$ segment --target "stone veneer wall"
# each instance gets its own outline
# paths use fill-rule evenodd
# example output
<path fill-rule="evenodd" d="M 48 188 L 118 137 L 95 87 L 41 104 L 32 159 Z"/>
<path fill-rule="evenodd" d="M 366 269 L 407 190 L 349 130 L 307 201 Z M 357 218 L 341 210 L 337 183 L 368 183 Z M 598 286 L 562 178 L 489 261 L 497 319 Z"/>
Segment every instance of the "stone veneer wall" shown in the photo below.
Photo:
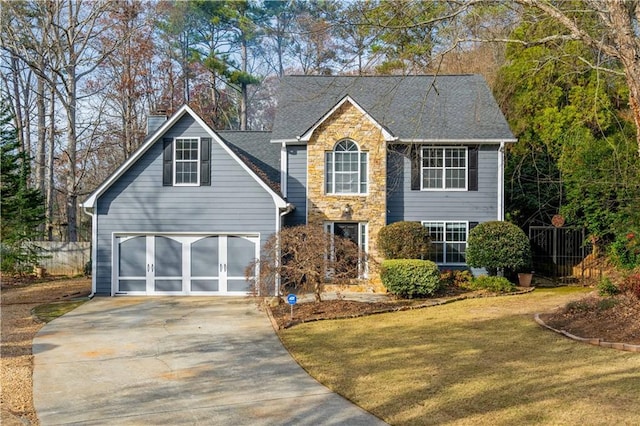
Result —
<path fill-rule="evenodd" d="M 374 125 L 371 120 L 350 103 L 346 102 L 317 128 L 308 143 L 307 151 L 308 171 L 308 224 L 321 225 L 327 221 L 336 222 L 368 222 L 368 255 L 375 260 L 369 264 L 368 282 L 360 284 L 357 289 L 362 290 L 386 291 L 380 281 L 378 268 L 376 263 L 381 261 L 377 246 L 377 236 L 380 229 L 386 225 L 386 146 L 381 129 Z M 368 195 L 325 195 L 325 152 L 333 150 L 336 143 L 347 138 L 356 142 L 362 151 L 368 152 Z M 343 209 L 349 203 L 353 212 L 351 217 L 343 217 Z M 350 287 L 350 291 L 357 288 Z"/>

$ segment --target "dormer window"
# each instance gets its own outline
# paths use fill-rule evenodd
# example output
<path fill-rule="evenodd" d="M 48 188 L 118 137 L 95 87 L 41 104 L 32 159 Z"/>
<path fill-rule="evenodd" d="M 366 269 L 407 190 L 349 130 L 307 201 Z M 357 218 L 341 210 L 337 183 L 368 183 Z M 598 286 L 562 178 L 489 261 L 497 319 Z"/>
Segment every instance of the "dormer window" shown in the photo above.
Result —
<path fill-rule="evenodd" d="M 333 150 L 325 153 L 325 190 L 327 194 L 366 194 L 368 190 L 367 184 L 368 164 L 368 153 L 362 152 L 356 142 L 347 139 L 341 141 L 336 144 Z"/>

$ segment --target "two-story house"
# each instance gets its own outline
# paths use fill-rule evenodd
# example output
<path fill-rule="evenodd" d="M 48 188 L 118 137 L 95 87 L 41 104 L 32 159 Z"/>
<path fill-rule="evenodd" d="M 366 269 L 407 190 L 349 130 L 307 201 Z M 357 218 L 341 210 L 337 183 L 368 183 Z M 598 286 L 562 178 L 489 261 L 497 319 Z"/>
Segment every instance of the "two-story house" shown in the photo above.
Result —
<path fill-rule="evenodd" d="M 271 132 L 214 131 L 186 105 L 153 129 L 144 144 L 82 204 L 93 219 L 93 285 L 95 294 L 245 294 L 249 285 L 244 277 L 245 267 L 258 256 L 265 241 L 282 227 L 307 223 L 322 226 L 327 232 L 349 237 L 372 257 L 379 259 L 376 240 L 381 227 L 400 220 L 420 221 L 432 233 L 433 259 L 444 268 L 464 267 L 467 235 L 475 223 L 503 219 L 503 146 L 516 141 L 483 78 L 474 74 L 448 76 L 413 76 L 353 77 L 285 76 L 280 85 L 275 123 Z M 361 289 L 383 290 L 375 267 L 364 272 Z"/>

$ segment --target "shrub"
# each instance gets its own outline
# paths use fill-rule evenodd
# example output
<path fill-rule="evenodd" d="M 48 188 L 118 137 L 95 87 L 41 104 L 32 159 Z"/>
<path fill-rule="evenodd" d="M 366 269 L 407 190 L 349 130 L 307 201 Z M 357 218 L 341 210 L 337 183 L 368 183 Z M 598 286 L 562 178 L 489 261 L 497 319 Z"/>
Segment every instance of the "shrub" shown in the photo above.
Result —
<path fill-rule="evenodd" d="M 640 266 L 640 237 L 634 232 L 629 232 L 618 236 L 615 240 L 609 247 L 609 256 L 614 265 L 626 269 L 633 269 Z"/>
<path fill-rule="evenodd" d="M 386 259 L 423 259 L 428 257 L 430 249 L 430 236 L 427 228 L 418 222 L 403 221 L 393 223 L 382 228 L 378 235 L 378 246 L 383 255 Z"/>
<path fill-rule="evenodd" d="M 466 288 L 473 278 L 472 274 L 467 270 L 446 270 L 441 272 L 440 279 L 442 287 L 453 287 Z"/>
<path fill-rule="evenodd" d="M 485 268 L 490 275 L 495 275 L 500 268 L 509 271 L 515 271 L 529 267 L 531 259 L 531 252 L 529 240 L 525 233 L 517 226 L 508 222 L 496 221 L 491 221 L 480 224 L 470 231 L 467 243 L 466 258 L 468 266 Z"/>
<path fill-rule="evenodd" d="M 614 283 L 613 284 L 609 278 L 605 277 L 598 284 L 597 289 L 598 287 L 598 292 L 600 296 L 613 296 L 619 293 L 620 291 Z"/>
<path fill-rule="evenodd" d="M 483 289 L 498 293 L 505 293 L 510 292 L 515 290 L 515 285 L 507 279 L 503 277 L 481 275 L 470 282 L 469 287 L 475 290 Z"/>
<path fill-rule="evenodd" d="M 626 294 L 632 295 L 640 299 L 640 273 L 636 274 L 633 274 L 625 278 L 625 279 L 620 287 L 620 291 Z"/>
<path fill-rule="evenodd" d="M 383 261 L 381 267 L 381 279 L 388 291 L 398 296 L 406 298 L 425 297 L 434 295 L 441 287 L 438 267 L 434 262 L 426 260 L 408 259 L 393 259 Z"/>

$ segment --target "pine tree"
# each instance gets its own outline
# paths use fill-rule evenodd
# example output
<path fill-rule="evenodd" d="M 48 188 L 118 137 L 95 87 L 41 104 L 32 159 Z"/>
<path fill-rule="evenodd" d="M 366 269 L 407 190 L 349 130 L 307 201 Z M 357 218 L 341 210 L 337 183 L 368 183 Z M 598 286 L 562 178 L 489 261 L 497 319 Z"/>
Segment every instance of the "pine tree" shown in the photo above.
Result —
<path fill-rule="evenodd" d="M 16 130 L 12 123 L 12 116 L 4 102 L 0 111 L 0 174 L 1 256 L 1 271 L 9 273 L 21 273 L 32 266 L 38 261 L 39 255 L 29 242 L 37 239 L 40 235 L 37 227 L 45 221 L 44 198 L 39 190 L 28 187 L 27 181 L 30 171 L 30 164 L 28 154 L 20 149 Z"/>

